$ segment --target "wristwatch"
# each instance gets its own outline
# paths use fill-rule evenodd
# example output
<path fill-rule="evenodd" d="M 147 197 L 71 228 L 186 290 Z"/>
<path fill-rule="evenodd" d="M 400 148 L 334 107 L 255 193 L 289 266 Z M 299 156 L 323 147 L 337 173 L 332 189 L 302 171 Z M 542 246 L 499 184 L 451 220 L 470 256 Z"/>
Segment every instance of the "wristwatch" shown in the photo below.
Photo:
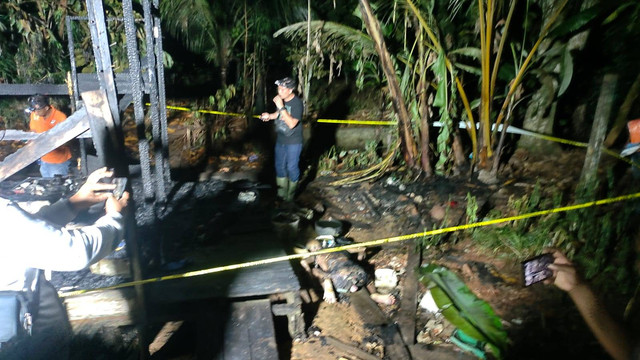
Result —
<path fill-rule="evenodd" d="M 285 108 L 287 107 L 281 107 L 280 109 L 279 107 L 277 111 L 280 112 L 287 109 Z"/>

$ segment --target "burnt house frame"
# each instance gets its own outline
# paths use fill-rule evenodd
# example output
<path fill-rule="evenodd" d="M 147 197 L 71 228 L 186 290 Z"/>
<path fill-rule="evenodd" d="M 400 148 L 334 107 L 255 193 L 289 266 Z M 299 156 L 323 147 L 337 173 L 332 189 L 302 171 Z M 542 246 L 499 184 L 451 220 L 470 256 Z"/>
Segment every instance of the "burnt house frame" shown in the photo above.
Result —
<path fill-rule="evenodd" d="M 102 124 L 101 120 L 91 121 L 91 132 L 84 132 L 71 138 L 78 137 L 81 144 L 82 169 L 85 174 L 100 166 L 113 167 L 119 174 L 128 175 L 127 165 L 122 154 L 124 143 L 122 131 L 121 114 L 133 103 L 139 153 L 152 155 L 156 166 L 152 169 L 149 156 L 140 156 L 141 175 L 145 200 L 166 201 L 166 187 L 170 179 L 170 169 L 168 159 L 168 143 L 166 103 L 162 57 L 162 37 L 158 7 L 158 0 L 141 0 L 143 12 L 142 24 L 145 36 L 146 55 L 141 62 L 136 35 L 136 24 L 131 0 L 123 0 L 123 18 L 105 18 L 102 0 L 86 0 L 88 13 L 86 17 L 68 16 L 66 20 L 71 71 L 68 78 L 69 84 L 0 84 L 0 95 L 24 96 L 39 93 L 46 95 L 67 95 L 71 97 L 72 120 L 79 116 L 73 116 L 83 106 L 82 93 L 102 89 L 106 97 L 112 120 Z M 85 21 L 89 24 L 96 67 L 96 73 L 78 73 L 75 56 L 75 45 L 72 33 L 74 22 Z M 124 23 L 129 72 L 113 73 L 106 21 L 120 21 Z M 5 170 L 0 172 L 0 182 L 39 158 L 38 153 L 45 153 L 53 149 L 43 144 L 43 148 L 36 151 L 19 151 L 9 156 L 3 163 Z M 34 139 L 36 145 L 41 142 L 31 134 L 8 130 L 6 140 Z M 87 156 L 84 141 L 90 135 L 98 155 L 95 159 Z M 147 139 L 145 121 L 145 99 L 149 105 L 147 113 L 151 121 L 151 140 Z M 53 130 L 46 133 L 50 136 L 64 129 Z M 153 141 L 153 151 L 149 144 Z"/>
<path fill-rule="evenodd" d="M 65 122 L 46 132 L 38 135 L 16 131 L 10 132 L 8 139 L 15 140 L 31 139 L 27 145 L 9 156 L 0 165 L 0 181 L 4 180 L 35 161 L 43 155 L 76 137 L 80 139 L 83 171 L 86 175 L 89 171 L 84 140 L 90 132 L 97 155 L 92 164 L 94 168 L 105 166 L 114 168 L 117 176 L 129 176 L 129 165 L 124 154 L 124 142 L 121 115 L 133 102 L 142 182 L 143 195 L 146 202 L 153 202 L 152 207 L 166 203 L 166 187 L 170 180 L 170 172 L 168 158 L 168 140 L 161 26 L 158 8 L 159 0 L 141 0 L 143 15 L 142 21 L 147 52 L 144 61 L 140 60 L 132 0 L 123 0 L 123 19 L 108 19 L 124 22 L 129 72 L 113 74 L 108 32 L 102 0 L 86 0 L 87 17 L 66 17 L 71 72 L 67 84 L 0 84 L 0 95 L 26 96 L 38 93 L 46 95 L 70 95 L 72 112 Z M 72 34 L 72 25 L 78 21 L 88 21 L 97 72 L 90 74 L 79 74 L 76 69 L 74 40 Z M 142 280 L 143 276 L 139 246 L 135 234 L 136 221 L 134 212 L 128 212 L 126 221 L 127 243 L 134 281 Z M 135 287 L 135 311 L 142 341 L 146 341 L 144 325 L 146 321 L 145 298 L 142 286 Z M 152 139 L 148 141 L 145 123 L 145 99 L 149 104 L 148 113 L 151 120 Z M 154 156 L 155 164 L 153 174 L 149 155 Z M 153 152 L 150 147 L 149 141 L 153 141 Z M 142 69 L 141 62 L 146 63 Z"/>

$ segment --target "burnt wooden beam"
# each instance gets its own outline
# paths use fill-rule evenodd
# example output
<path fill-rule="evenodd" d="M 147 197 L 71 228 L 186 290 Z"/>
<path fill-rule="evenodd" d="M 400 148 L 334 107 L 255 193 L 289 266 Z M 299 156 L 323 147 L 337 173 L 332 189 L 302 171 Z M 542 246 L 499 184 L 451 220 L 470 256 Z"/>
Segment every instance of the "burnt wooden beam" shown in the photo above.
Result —
<path fill-rule="evenodd" d="M 69 96 L 69 86 L 66 84 L 10 84 L 0 83 L 0 96 L 30 96 L 36 94 L 41 94 L 49 96 Z M 78 94 L 87 91 L 96 90 L 100 88 L 100 82 L 97 73 L 78 73 L 76 79 L 74 86 L 78 88 Z M 120 73 L 114 73 L 114 85 L 118 94 L 130 94 L 132 91 L 132 81 L 129 73 L 124 72 Z M 142 91 L 148 91 L 143 81 Z"/>
<path fill-rule="evenodd" d="M 412 243 L 407 246 L 408 250 L 408 258 L 406 268 L 406 272 L 403 287 L 403 296 L 401 297 L 397 323 L 404 343 L 410 346 L 415 344 L 416 316 L 417 310 L 417 304 L 418 282 L 417 270 L 421 262 L 421 253 L 420 249 L 416 249 L 416 245 Z"/>
<path fill-rule="evenodd" d="M 66 308 L 70 322 L 74 328 L 78 325 L 85 324 L 95 324 L 117 326 L 132 325 L 136 317 L 135 310 L 135 296 L 133 288 L 122 288 L 124 289 L 108 290 L 75 296 L 63 297 L 63 302 Z"/>
<path fill-rule="evenodd" d="M 132 80 L 131 85 L 134 108 L 134 115 L 137 131 L 139 156 L 141 167 L 141 174 L 145 199 L 153 199 L 155 186 L 154 188 L 151 175 L 150 158 L 149 159 L 150 150 L 149 141 L 146 136 L 146 132 L 144 106 L 141 77 L 140 75 L 141 69 L 137 43 L 135 23 L 133 13 L 132 0 L 123 0 L 124 23 L 127 42 L 127 54 L 129 65 L 129 70 Z M 164 192 L 161 197 L 164 198 Z"/>
<path fill-rule="evenodd" d="M 356 356 L 361 359 L 366 360 L 381 360 L 381 358 L 365 351 L 355 346 L 346 343 L 331 336 L 321 336 L 320 339 L 323 339 L 327 344 L 332 346 L 341 351 L 343 351 L 351 355 Z"/>
<path fill-rule="evenodd" d="M 39 133 L 22 131 L 22 130 L 7 129 L 5 130 L 0 130 L 0 141 L 10 141 L 31 140 L 35 139 L 41 134 Z M 91 131 L 89 130 L 79 135 L 78 138 L 91 138 Z"/>
<path fill-rule="evenodd" d="M 85 108 L 79 110 L 70 116 L 63 122 L 48 131 L 42 133 L 22 148 L 10 155 L 6 157 L 4 161 L 0 163 L 0 182 L 41 158 L 42 156 L 66 143 L 89 129 L 89 122 Z"/>
<path fill-rule="evenodd" d="M 66 84 L 0 84 L 0 95 L 19 96 L 30 96 L 35 94 L 54 95 L 69 95 L 69 91 Z"/>
<path fill-rule="evenodd" d="M 98 80 L 100 84 L 100 88 L 106 92 L 109 106 L 115 123 L 119 126 L 120 121 L 114 75 L 112 68 L 112 62 L 104 9 L 102 0 L 87 0 L 86 3 L 93 49 L 96 66 Z"/>
<path fill-rule="evenodd" d="M 82 93 L 82 98 L 85 105 L 89 121 L 92 131 L 92 136 L 98 157 L 102 162 L 101 166 L 108 166 L 115 169 L 117 176 L 123 176 L 127 175 L 127 165 L 123 154 L 122 143 L 119 139 L 119 134 L 112 116 L 105 91 L 101 90 L 95 90 Z"/>
<path fill-rule="evenodd" d="M 128 176 L 128 166 L 124 152 L 121 130 L 111 116 L 111 110 L 107 92 L 103 90 L 82 93 L 82 98 L 87 110 L 94 136 L 94 144 L 99 155 L 103 160 L 105 165 L 115 169 L 116 176 Z M 125 215 L 125 239 L 132 270 L 134 281 L 139 281 L 143 279 L 143 272 L 141 260 L 140 247 L 136 237 L 136 226 L 135 215 L 133 211 L 127 211 Z M 136 300 L 136 318 L 141 343 L 147 344 L 147 331 L 143 328 L 147 323 L 145 293 L 142 284 L 134 285 Z M 133 192 L 129 204 L 130 208 L 135 209 Z M 146 349 L 141 352 L 141 359 L 147 359 Z M 132 187 L 126 190 L 132 193 Z M 148 186 L 144 183 L 143 187 Z"/>

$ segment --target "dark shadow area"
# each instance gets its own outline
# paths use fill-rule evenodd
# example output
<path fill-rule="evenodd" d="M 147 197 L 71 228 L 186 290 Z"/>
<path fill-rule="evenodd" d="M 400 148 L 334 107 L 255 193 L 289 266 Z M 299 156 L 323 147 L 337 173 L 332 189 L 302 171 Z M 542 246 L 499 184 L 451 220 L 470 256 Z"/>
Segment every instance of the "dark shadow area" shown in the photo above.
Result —
<path fill-rule="evenodd" d="M 301 184 L 301 188 L 305 188 L 309 182 L 316 178 L 318 163 L 323 154 L 327 152 L 331 147 L 336 145 L 336 133 L 338 126 L 337 124 L 312 122 L 311 126 L 310 137 L 305 145 L 301 156 L 300 167 L 302 171 L 309 169 L 308 173 Z M 350 111 L 348 100 L 352 90 L 348 87 L 343 87 L 339 95 L 333 97 L 336 99 L 326 107 L 326 110 L 318 115 L 319 118 L 334 119 L 346 119 Z"/>

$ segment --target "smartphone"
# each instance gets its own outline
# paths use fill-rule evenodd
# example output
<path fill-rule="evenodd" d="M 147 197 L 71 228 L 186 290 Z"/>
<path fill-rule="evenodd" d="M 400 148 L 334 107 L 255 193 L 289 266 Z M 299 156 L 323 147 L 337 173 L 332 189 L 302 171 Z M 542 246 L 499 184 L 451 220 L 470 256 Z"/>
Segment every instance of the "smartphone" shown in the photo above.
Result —
<path fill-rule="evenodd" d="M 543 281 L 549 278 L 553 275 L 553 271 L 547 267 L 554 262 L 554 258 L 551 253 L 547 253 L 526 260 L 522 262 L 523 277 L 524 281 L 524 286 L 529 286 L 536 283 Z"/>
<path fill-rule="evenodd" d="M 116 199 L 120 199 L 126 189 L 128 179 L 125 177 L 116 177 L 115 179 L 114 177 L 112 183 L 116 185 L 115 189 L 113 191 L 113 195 Z"/>
<path fill-rule="evenodd" d="M 108 184 L 114 184 L 116 185 L 114 189 L 110 191 L 116 199 L 120 199 L 126 189 L 128 179 L 125 177 L 117 177 L 113 178 L 109 177 L 110 178 L 104 178 L 100 180 L 100 182 Z M 102 191 L 97 191 L 100 192 L 110 192 L 106 190 L 100 190 Z"/>

